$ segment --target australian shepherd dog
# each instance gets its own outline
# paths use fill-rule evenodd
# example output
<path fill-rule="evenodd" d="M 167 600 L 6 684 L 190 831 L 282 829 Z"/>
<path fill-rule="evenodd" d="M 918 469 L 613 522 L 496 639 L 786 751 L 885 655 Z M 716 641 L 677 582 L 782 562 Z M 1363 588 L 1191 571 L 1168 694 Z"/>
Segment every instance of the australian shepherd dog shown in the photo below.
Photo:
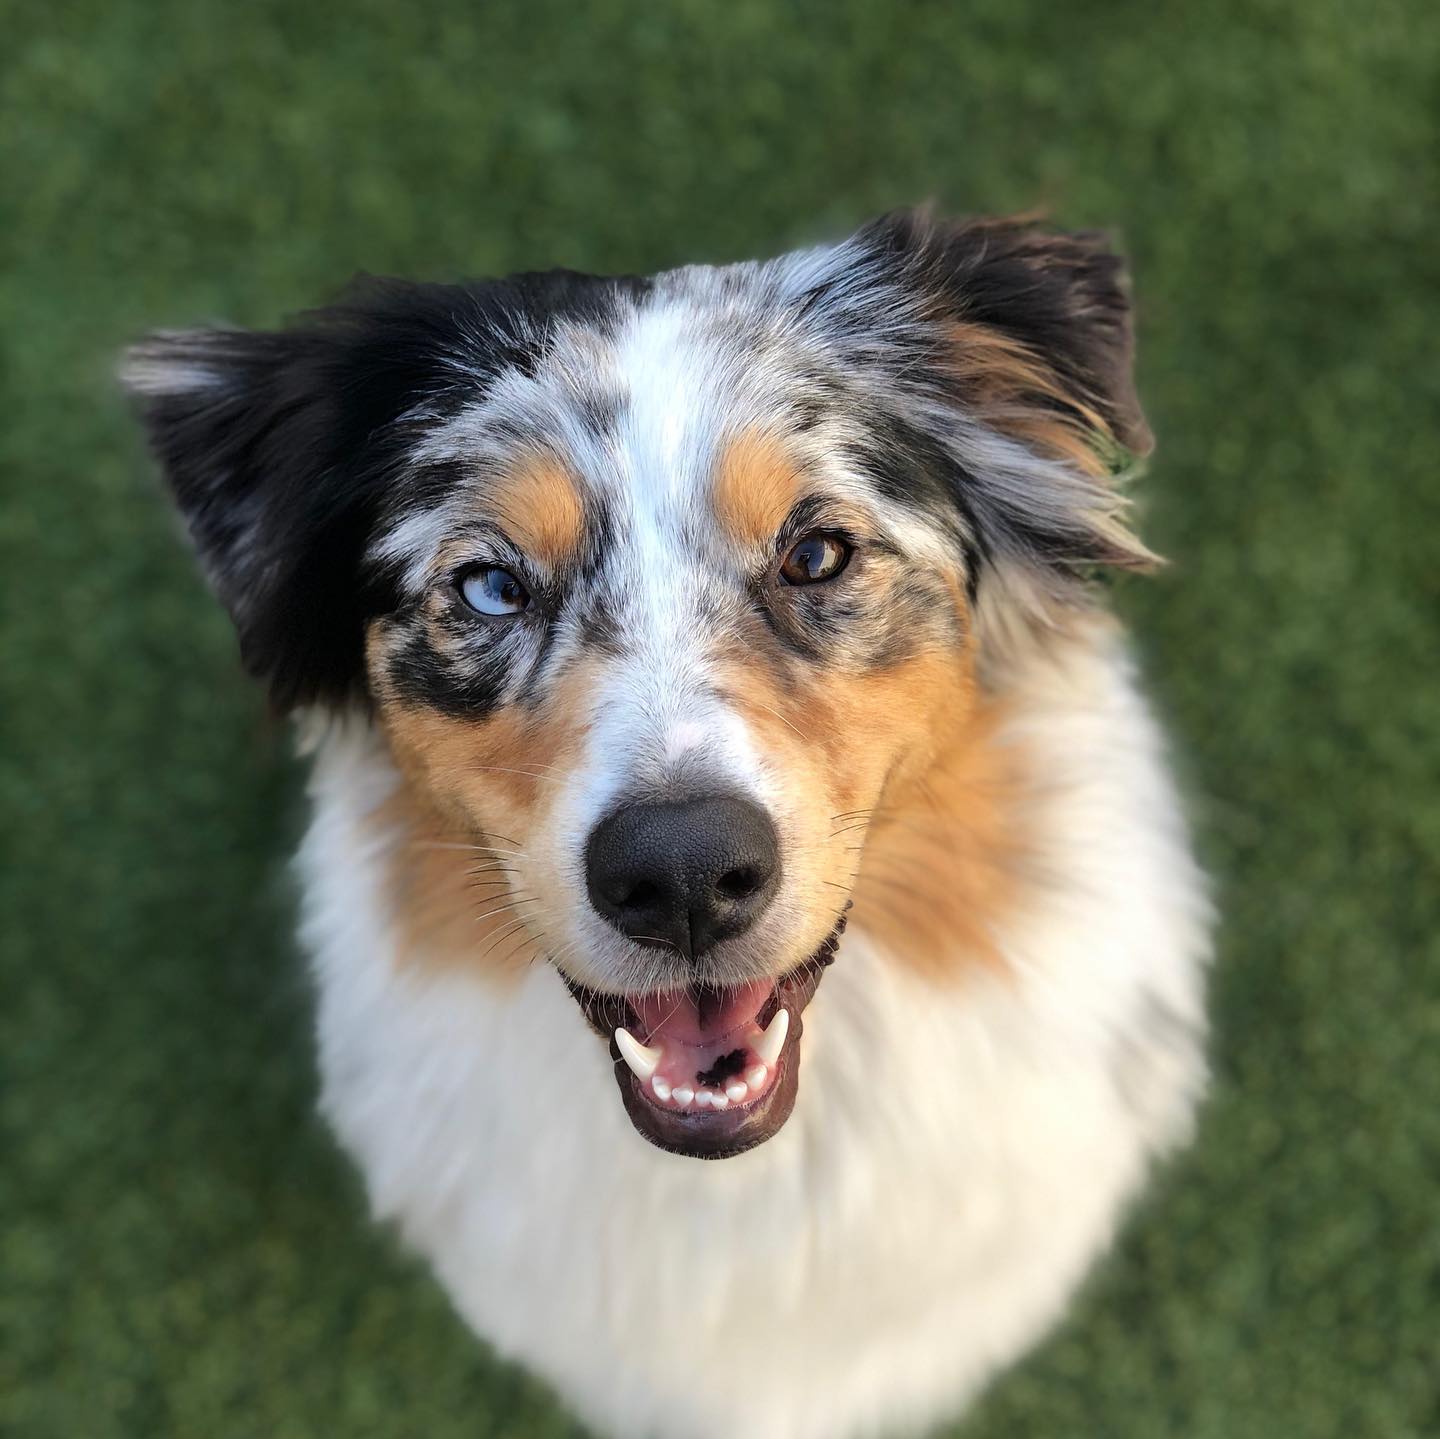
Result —
<path fill-rule="evenodd" d="M 363 1172 L 373 1209 L 423 1254 L 474 1331 L 550 1382 L 591 1426 L 624 1439 L 831 1439 L 915 1430 L 949 1415 L 1049 1328 L 1111 1236 L 1155 1157 L 1186 1137 L 1202 1087 L 1208 908 L 1159 735 L 1097 575 L 1155 562 L 1128 525 L 1123 483 L 1152 442 L 1134 393 L 1128 285 L 1105 240 L 1019 220 L 943 222 L 908 211 L 780 259 L 617 278 L 557 271 L 451 285 L 372 280 L 285 330 L 161 332 L 131 351 L 125 373 L 205 573 L 237 625 L 242 655 L 310 753 L 313 814 L 300 854 L 304 945 L 314 969 L 323 1112 Z"/>

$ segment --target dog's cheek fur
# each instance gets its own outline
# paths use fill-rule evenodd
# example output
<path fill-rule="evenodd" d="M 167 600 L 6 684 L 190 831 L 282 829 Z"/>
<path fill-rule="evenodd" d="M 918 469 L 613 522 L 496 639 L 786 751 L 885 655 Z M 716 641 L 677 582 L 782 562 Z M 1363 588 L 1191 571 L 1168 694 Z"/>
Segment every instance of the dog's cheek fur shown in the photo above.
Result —
<path fill-rule="evenodd" d="M 915 766 L 891 779 L 871 821 L 854 893 L 855 912 L 898 960 L 940 986 L 953 984 L 978 964 L 996 971 L 1005 967 L 997 941 L 1021 894 L 1023 868 L 1032 849 L 1033 804 L 1027 792 L 1025 757 L 1014 739 L 999 743 L 1004 716 L 997 705 L 978 697 L 973 707 L 934 735 L 925 771 Z"/>
<path fill-rule="evenodd" d="M 565 862 L 550 815 L 583 760 L 593 673 L 584 659 L 571 664 L 539 705 L 505 704 L 486 714 L 466 717 L 398 694 L 384 624 L 372 625 L 367 651 L 377 721 L 402 781 L 378 824 L 392 826 L 388 873 L 402 933 L 417 942 L 404 948 L 425 959 L 500 974 L 517 972 L 538 956 L 545 915 L 564 903 L 557 878 Z"/>

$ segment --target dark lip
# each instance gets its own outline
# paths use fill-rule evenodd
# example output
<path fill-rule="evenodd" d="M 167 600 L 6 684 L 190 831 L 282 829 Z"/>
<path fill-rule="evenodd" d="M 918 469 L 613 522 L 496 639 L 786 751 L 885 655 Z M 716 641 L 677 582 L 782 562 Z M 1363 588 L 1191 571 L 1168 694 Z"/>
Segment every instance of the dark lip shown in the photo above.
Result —
<path fill-rule="evenodd" d="M 663 1109 L 644 1098 L 638 1081 L 622 1059 L 612 1037 L 617 1026 L 634 1028 L 638 1022 L 624 995 L 607 994 L 564 979 L 592 1030 L 607 1041 L 615 1079 L 628 1117 L 643 1138 L 669 1153 L 700 1159 L 731 1158 L 757 1146 L 779 1131 L 791 1114 L 798 1092 L 803 1015 L 827 968 L 833 961 L 848 918 L 843 911 L 832 931 L 811 956 L 780 977 L 756 1018 L 763 1028 L 783 1005 L 790 1011 L 790 1030 L 777 1064 L 779 1076 L 761 1100 L 739 1109 L 682 1112 Z"/>

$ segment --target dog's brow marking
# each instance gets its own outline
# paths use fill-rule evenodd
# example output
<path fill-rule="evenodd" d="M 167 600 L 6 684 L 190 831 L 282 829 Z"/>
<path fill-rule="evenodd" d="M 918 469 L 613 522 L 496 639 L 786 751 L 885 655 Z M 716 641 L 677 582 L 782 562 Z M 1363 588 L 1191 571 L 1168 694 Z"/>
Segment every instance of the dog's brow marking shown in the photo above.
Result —
<path fill-rule="evenodd" d="M 794 505 L 803 484 L 803 477 L 776 436 L 761 430 L 749 430 L 732 439 L 721 452 L 716 466 L 712 500 L 717 520 L 735 541 L 748 547 L 770 541 Z"/>
<path fill-rule="evenodd" d="M 555 566 L 572 557 L 580 548 L 584 531 L 584 510 L 577 483 L 567 466 L 553 456 L 536 456 L 525 461 L 496 487 L 495 516 L 514 543 L 547 565 Z"/>

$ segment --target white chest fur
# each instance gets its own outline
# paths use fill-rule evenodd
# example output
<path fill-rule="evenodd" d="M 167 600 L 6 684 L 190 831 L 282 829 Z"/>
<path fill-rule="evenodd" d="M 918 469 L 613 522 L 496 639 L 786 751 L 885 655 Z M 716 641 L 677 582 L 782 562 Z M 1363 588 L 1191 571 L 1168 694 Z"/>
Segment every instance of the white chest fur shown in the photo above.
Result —
<path fill-rule="evenodd" d="M 500 1350 L 546 1377 L 587 1421 L 620 1437 L 830 1439 L 917 1426 L 948 1413 L 1045 1330 L 1111 1234 L 1150 1157 L 1184 1137 L 1203 1082 L 1201 973 L 1206 950 L 1206 907 L 1153 727 L 1120 652 L 1104 647 L 1043 668 L 1020 693 L 1014 723 L 1047 775 L 1044 881 L 999 944 L 1008 968 L 941 991 L 877 949 L 858 918 L 806 1015 L 800 1094 L 790 1123 L 763 1147 L 717 1164 L 674 1157 L 646 1145 L 623 1115 L 602 1047 L 553 972 L 538 965 L 513 987 L 415 964 L 397 955 L 377 878 L 380 840 L 366 818 L 395 782 L 375 738 L 360 728 L 336 728 L 316 746 L 313 825 L 300 859 L 306 889 L 305 936 L 317 973 L 324 1110 L 363 1169 L 374 1208 L 429 1258 L 466 1320 Z"/>

